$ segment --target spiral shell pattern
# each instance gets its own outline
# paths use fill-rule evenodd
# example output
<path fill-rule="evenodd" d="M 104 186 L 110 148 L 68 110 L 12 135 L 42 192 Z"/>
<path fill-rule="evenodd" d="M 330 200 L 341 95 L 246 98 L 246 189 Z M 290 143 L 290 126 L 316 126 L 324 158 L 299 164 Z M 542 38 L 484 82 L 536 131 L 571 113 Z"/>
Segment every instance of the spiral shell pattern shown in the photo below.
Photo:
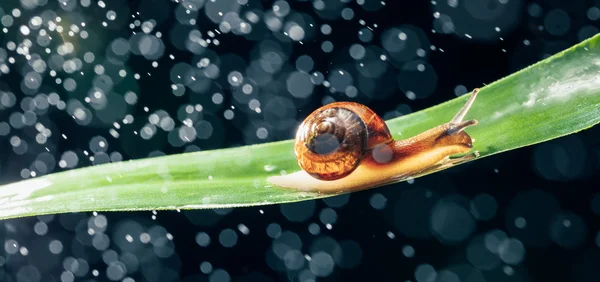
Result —
<path fill-rule="evenodd" d="M 335 102 L 318 109 L 306 118 L 297 131 L 295 143 L 295 151 L 298 163 L 302 169 L 315 178 L 323 180 L 335 180 L 343 177 L 355 170 L 367 150 L 379 144 L 389 142 L 393 139 L 384 121 L 370 109 L 363 105 L 351 102 Z"/>

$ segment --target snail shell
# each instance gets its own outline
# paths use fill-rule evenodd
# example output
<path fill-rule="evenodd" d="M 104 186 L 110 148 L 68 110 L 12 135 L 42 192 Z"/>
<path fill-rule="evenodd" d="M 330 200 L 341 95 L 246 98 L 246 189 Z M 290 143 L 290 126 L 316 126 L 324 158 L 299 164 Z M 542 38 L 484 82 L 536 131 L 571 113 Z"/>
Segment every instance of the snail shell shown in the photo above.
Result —
<path fill-rule="evenodd" d="M 379 144 L 385 144 L 394 141 L 387 126 L 383 119 L 370 109 L 364 105 L 352 102 L 334 102 L 316 110 L 308 116 L 300 126 L 297 132 L 294 146 L 296 157 L 301 168 L 313 177 L 322 180 L 335 180 L 346 176 L 356 169 L 365 153 Z"/>

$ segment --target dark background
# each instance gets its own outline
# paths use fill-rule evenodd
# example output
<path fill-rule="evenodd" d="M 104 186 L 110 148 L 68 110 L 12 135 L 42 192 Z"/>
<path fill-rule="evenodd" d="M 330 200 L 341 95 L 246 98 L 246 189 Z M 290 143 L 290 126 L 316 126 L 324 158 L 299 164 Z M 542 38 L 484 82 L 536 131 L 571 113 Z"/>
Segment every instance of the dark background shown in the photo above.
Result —
<path fill-rule="evenodd" d="M 145 227 L 161 226 L 175 239 L 165 248 L 175 250 L 171 256 L 144 260 L 140 255 L 137 270 L 123 276 L 139 281 L 318 281 L 581 281 L 596 281 L 600 275 L 600 251 L 597 240 L 600 205 L 597 195 L 600 148 L 598 127 L 577 134 L 493 156 L 415 180 L 335 198 L 296 204 L 214 211 L 176 211 L 103 213 L 109 223 L 104 233 L 112 239 L 109 249 L 123 254 L 116 242 L 120 224 L 136 222 Z M 179 153 L 185 150 L 209 150 L 292 138 L 297 124 L 310 112 L 331 99 L 360 101 L 388 118 L 423 109 L 456 97 L 457 85 L 469 90 L 492 82 L 575 44 L 597 33 L 597 18 L 591 8 L 600 6 L 598 1 L 511 1 L 483 0 L 474 5 L 492 14 L 501 10 L 500 5 L 515 5 L 517 11 L 483 23 L 468 18 L 468 14 L 456 13 L 456 32 L 452 34 L 431 33 L 436 23 L 433 12 L 449 8 L 446 0 L 434 5 L 429 1 L 386 1 L 385 8 L 369 12 L 353 1 L 347 4 L 355 13 L 354 20 L 324 19 L 316 15 L 311 2 L 290 0 L 291 10 L 311 15 L 317 25 L 328 23 L 333 31 L 331 35 L 318 34 L 311 40 L 294 46 L 289 59 L 291 67 L 298 56 L 309 53 L 315 63 L 314 69 L 326 73 L 333 58 L 320 50 L 322 41 L 328 39 L 336 46 L 334 54 L 358 41 L 357 34 L 363 26 L 357 21 L 362 18 L 368 25 L 377 24 L 372 43 L 379 46 L 379 37 L 386 28 L 409 24 L 420 28 L 438 51 L 427 50 L 427 61 L 436 71 L 435 93 L 415 100 L 409 99 L 396 83 L 391 95 L 350 98 L 332 94 L 323 86 L 316 87 L 310 99 L 294 100 L 297 110 L 292 116 L 297 123 L 283 129 L 273 130 L 266 141 L 249 137 L 246 131 L 264 116 L 238 112 L 232 121 L 223 118 L 224 107 L 210 108 L 221 125 L 222 136 L 194 142 L 195 147 L 184 148 L 157 141 L 132 151 L 108 134 L 107 128 L 79 125 L 64 111 L 49 112 L 39 119 L 53 120 L 55 137 L 64 134 L 70 138 L 53 143 L 57 152 L 85 150 L 93 136 L 103 136 L 110 145 L 110 151 L 120 152 L 124 159 Z M 74 281 L 109 281 L 107 263 L 102 260 L 107 252 L 76 241 L 86 233 L 90 213 L 6 220 L 0 224 L 0 242 L 15 240 L 28 249 L 28 255 L 9 254 L 8 247 L 0 248 L 0 281 L 62 281 L 69 281 L 70 257 L 87 261 L 88 269 L 76 268 Z M 132 55 L 126 65 L 136 73 L 151 69 L 154 76 L 140 78 L 137 103 L 131 111 L 136 118 L 147 116 L 142 109 L 163 110 L 175 116 L 181 104 L 189 101 L 188 93 L 178 98 L 170 94 L 169 70 L 176 62 L 190 60 L 193 56 L 166 43 L 166 54 L 175 54 L 176 60 L 160 60 L 159 68 L 153 69 L 148 59 Z M 312 277 L 308 263 L 298 270 L 290 270 L 272 252 L 283 245 L 309 255 L 316 249 L 332 249 L 349 240 L 361 250 L 344 254 L 344 260 L 356 262 L 354 267 L 337 267 L 326 277 Z M 449 243 L 429 228 L 431 213 L 438 199 L 453 199 L 469 212 L 479 209 L 493 213 L 488 220 L 472 220 L 474 230 L 457 243 Z M 23 168 L 28 168 L 40 152 L 32 146 L 29 153 L 22 155 L 14 153 L 9 137 L 21 133 L 23 139 L 33 138 L 25 128 L 0 137 L 0 183 L 20 181 Z M 490 254 L 469 255 L 478 237 L 501 230 L 524 245 L 524 249 L 515 253 L 525 256 L 520 263 L 510 264 Z M 246 60 L 252 59 L 249 51 L 257 42 L 228 34 L 219 37 L 221 44 L 211 49 L 218 54 L 234 53 Z M 15 71 L 0 77 L 3 90 L 11 90 L 19 102 L 25 95 L 19 92 L 22 75 Z M 238 234 L 235 246 L 228 248 L 219 243 L 219 236 L 224 229 L 232 229 Z M 445 219 L 451 226 L 448 232 L 461 234 L 464 222 L 450 213 Z M 65 247 L 59 256 L 47 254 L 48 242 L 59 239 Z M 217 28 L 200 10 L 197 25 L 202 31 Z M 331 230 L 326 229 L 321 211 L 331 214 L 334 209 L 336 220 Z M 208 247 L 200 247 L 195 239 L 199 232 L 206 232 L 212 240 Z M 157 28 L 166 36 L 175 19 L 171 16 Z M 568 21 L 546 16 L 556 8 L 568 14 Z M 0 35 L 0 42 L 13 41 L 17 28 L 13 26 L 8 34 Z M 276 239 L 268 235 L 268 227 L 276 229 L 274 223 L 285 233 Z M 33 230 L 40 220 L 49 229 L 42 237 Z M 0 121 L 7 121 L 15 108 L 0 110 Z M 279 96 L 282 87 L 267 91 L 261 99 Z M 105 12 L 89 8 L 86 17 L 104 17 Z M 111 30 L 110 36 L 128 37 L 130 30 Z M 201 262 L 209 262 L 214 270 L 206 275 L 200 268 Z M 230 90 L 223 90 L 226 106 L 234 103 Z M 314 235 L 308 231 L 311 223 L 320 225 L 320 234 Z M 133 14 L 140 5 L 136 0 L 125 4 Z M 514 227 L 518 216 L 528 221 L 524 228 Z M 502 32 L 494 31 L 494 20 L 502 21 Z M 481 36 L 470 39 L 464 36 L 470 29 Z M 135 126 L 126 124 L 120 132 L 135 131 Z M 237 229 L 241 223 L 251 231 L 246 235 Z M 93 165 L 81 157 L 78 167 Z M 302 220 L 290 220 L 290 214 L 301 214 Z M 402 64 L 396 64 L 393 71 L 401 75 Z M 383 203 L 385 207 L 377 210 L 373 203 Z M 265 10 L 274 2 L 262 1 Z M 470 1 L 458 1 L 458 9 Z M 167 140 L 164 133 L 153 138 Z M 477 202 L 478 196 L 492 201 Z M 172 9 L 178 4 L 170 2 L 166 6 Z M 99 271 L 97 278 L 92 273 L 93 268 Z M 119 4 L 107 1 L 107 7 Z"/>

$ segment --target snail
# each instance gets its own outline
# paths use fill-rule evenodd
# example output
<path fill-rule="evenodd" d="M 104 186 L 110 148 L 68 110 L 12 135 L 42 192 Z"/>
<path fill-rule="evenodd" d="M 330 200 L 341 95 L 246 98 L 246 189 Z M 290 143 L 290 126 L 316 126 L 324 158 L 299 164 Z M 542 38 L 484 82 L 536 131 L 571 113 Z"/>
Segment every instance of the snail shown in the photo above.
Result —
<path fill-rule="evenodd" d="M 313 112 L 302 122 L 297 131 L 294 146 L 295 153 L 298 164 L 302 170 L 291 174 L 270 177 L 268 181 L 276 186 L 320 193 L 336 193 L 356 191 L 384 185 L 396 181 L 430 173 L 476 157 L 479 153 L 468 154 L 472 149 L 472 139 L 463 129 L 477 124 L 477 120 L 463 120 L 479 92 L 476 87 L 461 110 L 448 122 L 435 127 L 410 138 L 402 140 L 394 140 L 384 120 L 372 110 L 362 104 L 351 102 L 334 102 L 321 107 Z M 457 158 L 449 158 L 457 154 L 467 154 Z"/>

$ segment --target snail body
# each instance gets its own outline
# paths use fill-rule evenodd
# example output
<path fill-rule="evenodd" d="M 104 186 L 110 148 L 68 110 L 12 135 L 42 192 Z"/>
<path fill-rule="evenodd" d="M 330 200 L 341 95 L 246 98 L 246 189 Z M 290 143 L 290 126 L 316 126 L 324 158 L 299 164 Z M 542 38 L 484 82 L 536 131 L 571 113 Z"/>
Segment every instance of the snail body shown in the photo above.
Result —
<path fill-rule="evenodd" d="M 299 127 L 295 137 L 294 149 L 298 164 L 303 170 L 289 175 L 270 177 L 268 181 L 281 187 L 326 193 L 350 192 L 380 186 L 407 178 L 426 174 L 474 157 L 469 155 L 454 159 L 449 158 L 453 155 L 467 153 L 472 150 L 472 139 L 463 129 L 477 124 L 476 120 L 463 120 L 474 101 L 479 90 L 475 88 L 463 107 L 451 121 L 435 127 L 413 137 L 402 140 L 394 140 L 384 120 L 366 106 L 351 102 L 335 102 L 324 106 L 311 113 Z"/>

